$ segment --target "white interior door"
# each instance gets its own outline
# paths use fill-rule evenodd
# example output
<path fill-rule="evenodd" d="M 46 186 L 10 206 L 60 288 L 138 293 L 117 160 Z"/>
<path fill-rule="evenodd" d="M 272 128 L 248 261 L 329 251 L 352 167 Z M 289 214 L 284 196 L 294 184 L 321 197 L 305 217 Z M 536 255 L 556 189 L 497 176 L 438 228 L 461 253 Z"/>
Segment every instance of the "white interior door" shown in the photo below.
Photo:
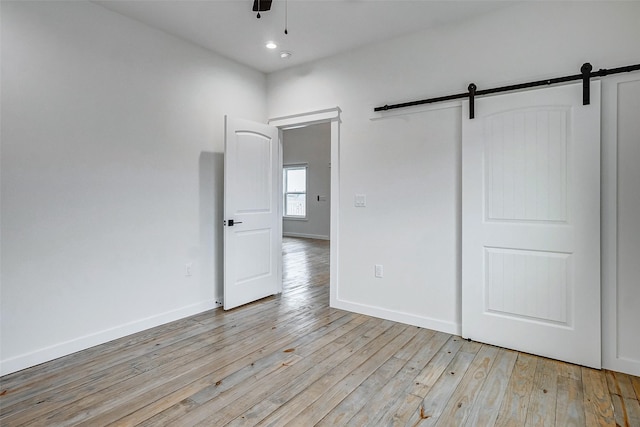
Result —
<path fill-rule="evenodd" d="M 591 105 L 582 106 L 582 85 L 578 84 L 528 91 L 476 100 L 475 119 L 468 119 L 468 102 L 463 103 L 462 191 L 462 333 L 465 338 L 596 368 L 601 367 L 600 282 L 600 82 L 591 82 Z"/>
<path fill-rule="evenodd" d="M 225 117 L 224 196 L 224 310 L 230 309 L 282 291 L 281 271 L 282 229 L 279 188 L 280 182 L 279 134 L 277 128 L 263 124 L 229 117 Z"/>

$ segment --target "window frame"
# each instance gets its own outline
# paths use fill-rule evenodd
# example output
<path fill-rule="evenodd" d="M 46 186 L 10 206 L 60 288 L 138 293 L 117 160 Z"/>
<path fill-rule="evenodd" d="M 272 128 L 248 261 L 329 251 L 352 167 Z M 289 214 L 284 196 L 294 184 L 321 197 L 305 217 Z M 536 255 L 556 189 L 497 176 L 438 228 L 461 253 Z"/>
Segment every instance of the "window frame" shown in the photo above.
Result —
<path fill-rule="evenodd" d="M 308 180 L 309 174 L 309 167 L 307 163 L 295 163 L 291 164 L 287 164 L 283 165 L 283 219 L 306 221 L 308 218 L 308 192 L 309 184 Z M 287 192 L 287 170 L 298 170 L 303 168 L 305 172 L 305 188 L 304 192 Z M 287 194 L 304 194 L 305 215 L 287 215 Z"/>

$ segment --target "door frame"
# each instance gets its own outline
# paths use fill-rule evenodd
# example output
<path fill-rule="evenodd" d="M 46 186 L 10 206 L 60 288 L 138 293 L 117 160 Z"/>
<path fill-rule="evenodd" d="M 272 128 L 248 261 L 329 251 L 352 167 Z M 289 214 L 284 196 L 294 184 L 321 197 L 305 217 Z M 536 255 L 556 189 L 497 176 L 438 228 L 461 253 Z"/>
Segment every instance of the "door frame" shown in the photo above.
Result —
<path fill-rule="evenodd" d="M 339 161 L 340 125 L 341 121 L 340 114 L 342 110 L 338 107 L 324 109 L 268 119 L 268 124 L 279 128 L 279 159 L 280 169 L 282 169 L 283 163 L 282 134 L 284 130 L 308 126 L 313 124 L 330 123 L 331 162 L 330 185 L 330 283 L 330 306 L 335 307 L 337 301 L 338 287 L 338 260 L 339 238 L 339 184 L 340 172 Z M 282 193 L 282 173 L 278 173 L 279 192 Z M 282 208 L 280 211 L 282 217 Z"/>

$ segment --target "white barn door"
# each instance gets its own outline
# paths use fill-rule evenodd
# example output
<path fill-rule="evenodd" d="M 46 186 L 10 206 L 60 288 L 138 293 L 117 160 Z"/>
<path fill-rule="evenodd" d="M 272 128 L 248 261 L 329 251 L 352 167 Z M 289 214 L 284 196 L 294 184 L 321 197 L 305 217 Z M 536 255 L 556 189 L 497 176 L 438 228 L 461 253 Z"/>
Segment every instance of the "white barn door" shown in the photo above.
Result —
<path fill-rule="evenodd" d="M 275 127 L 240 119 L 225 117 L 224 196 L 225 227 L 224 236 L 224 309 L 227 310 L 282 291 L 281 267 L 282 263 L 282 226 L 279 194 L 281 171 L 279 153 L 279 131 Z"/>
<path fill-rule="evenodd" d="M 591 82 L 591 105 L 582 106 L 582 84 L 575 84 L 478 99 L 475 106 L 475 119 L 469 120 L 469 102 L 463 103 L 462 186 L 462 334 L 465 338 L 596 368 L 601 367 L 600 282 L 600 82 Z"/>

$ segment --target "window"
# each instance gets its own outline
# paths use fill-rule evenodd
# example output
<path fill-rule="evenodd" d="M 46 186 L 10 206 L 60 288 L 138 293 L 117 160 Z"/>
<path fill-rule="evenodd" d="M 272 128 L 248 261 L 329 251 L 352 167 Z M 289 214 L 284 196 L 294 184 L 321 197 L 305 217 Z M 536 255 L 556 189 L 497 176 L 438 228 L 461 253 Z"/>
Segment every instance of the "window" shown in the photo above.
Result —
<path fill-rule="evenodd" d="M 296 165 L 294 166 L 285 166 L 283 172 L 284 208 L 284 217 L 295 218 L 306 218 L 306 194 L 307 188 L 306 183 L 307 179 L 307 166 Z"/>

